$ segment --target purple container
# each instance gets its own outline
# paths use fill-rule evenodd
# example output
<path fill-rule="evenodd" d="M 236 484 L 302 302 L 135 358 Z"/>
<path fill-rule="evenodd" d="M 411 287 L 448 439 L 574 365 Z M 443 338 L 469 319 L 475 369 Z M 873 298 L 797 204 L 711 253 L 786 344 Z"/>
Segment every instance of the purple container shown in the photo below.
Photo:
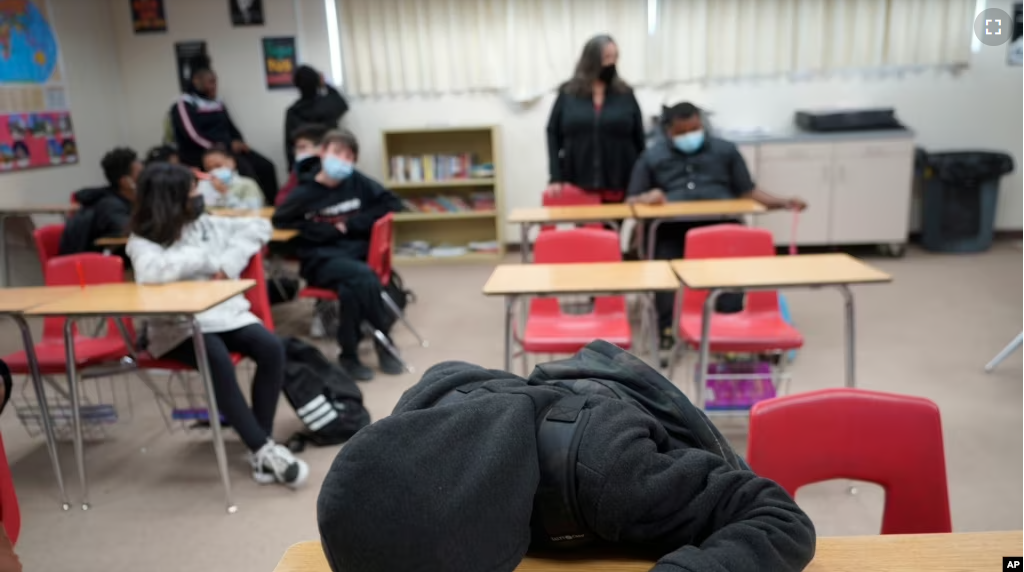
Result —
<path fill-rule="evenodd" d="M 705 409 L 709 411 L 738 410 L 747 410 L 757 402 L 776 397 L 776 390 L 772 381 L 772 368 L 769 362 L 756 361 L 758 362 L 731 362 L 713 363 L 708 366 L 706 386 L 707 397 L 705 401 Z M 714 379 L 714 375 L 744 376 L 725 379 Z"/>

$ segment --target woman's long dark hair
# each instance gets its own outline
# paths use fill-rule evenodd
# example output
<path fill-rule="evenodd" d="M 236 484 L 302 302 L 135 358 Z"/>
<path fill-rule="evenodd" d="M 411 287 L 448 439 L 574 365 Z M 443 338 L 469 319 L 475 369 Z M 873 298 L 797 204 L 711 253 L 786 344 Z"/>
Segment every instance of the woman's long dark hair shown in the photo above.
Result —
<path fill-rule="evenodd" d="M 201 213 L 193 213 L 190 205 L 189 196 L 194 184 L 193 174 L 183 166 L 166 163 L 154 163 L 145 167 L 137 181 L 136 201 L 131 223 L 132 233 L 165 247 L 169 247 L 180 238 L 182 230 L 186 224 L 196 219 Z"/>
<path fill-rule="evenodd" d="M 592 37 L 585 45 L 578 61 L 572 78 L 561 87 L 563 92 L 574 96 L 587 97 L 592 96 L 594 82 L 598 80 L 602 67 L 603 50 L 607 45 L 615 43 L 611 36 L 604 34 Z M 629 85 L 616 75 L 608 87 L 608 90 L 615 93 L 628 93 L 631 89 Z"/>

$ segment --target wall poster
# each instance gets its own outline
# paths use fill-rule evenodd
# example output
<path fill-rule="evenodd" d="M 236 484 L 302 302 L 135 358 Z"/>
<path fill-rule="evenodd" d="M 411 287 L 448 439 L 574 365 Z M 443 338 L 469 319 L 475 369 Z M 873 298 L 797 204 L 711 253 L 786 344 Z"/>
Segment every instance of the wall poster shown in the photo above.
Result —
<path fill-rule="evenodd" d="M 133 28 L 136 34 L 167 32 L 167 27 L 164 6 L 164 0 L 130 0 L 131 4 Z"/>
<path fill-rule="evenodd" d="M 175 53 L 180 89 L 182 93 L 187 92 L 191 86 L 192 65 L 196 57 L 208 55 L 206 41 L 198 41 L 175 42 Z"/>
<path fill-rule="evenodd" d="M 263 49 L 263 56 L 267 88 L 274 89 L 291 88 L 293 84 L 293 74 L 297 64 L 296 53 L 296 43 L 294 37 L 266 37 L 262 39 Z"/>

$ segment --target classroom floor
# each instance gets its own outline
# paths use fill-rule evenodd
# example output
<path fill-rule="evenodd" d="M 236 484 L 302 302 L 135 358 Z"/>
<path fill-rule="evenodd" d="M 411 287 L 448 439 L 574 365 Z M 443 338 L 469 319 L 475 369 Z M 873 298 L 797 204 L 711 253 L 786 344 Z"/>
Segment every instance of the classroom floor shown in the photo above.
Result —
<path fill-rule="evenodd" d="M 17 549 L 26 570 L 86 572 L 212 570 L 219 572 L 270 572 L 288 545 L 317 537 L 315 505 L 320 483 L 338 449 L 312 449 L 302 454 L 311 466 L 310 486 L 296 493 L 280 487 L 259 487 L 249 479 L 240 443 L 230 434 L 228 444 L 238 514 L 226 516 L 212 448 L 206 435 L 197 432 L 168 434 L 151 397 L 134 382 L 132 423 L 115 429 L 107 440 L 87 447 L 93 509 L 61 512 L 43 440 L 29 438 L 11 410 L 0 421 L 21 504 L 23 527 Z M 1022 402 L 1022 358 L 1018 351 L 990 376 L 982 372 L 983 365 L 1021 330 L 1022 256 L 1017 243 L 1002 243 L 986 254 L 974 256 L 939 256 L 912 249 L 903 260 L 875 258 L 870 261 L 895 276 L 894 284 L 857 288 L 858 380 L 860 387 L 924 396 L 937 402 L 942 411 L 953 522 L 956 531 L 1017 530 L 1021 526 Z M 500 368 L 502 352 L 502 302 L 479 294 L 491 268 L 480 265 L 402 268 L 402 275 L 420 299 L 407 310 L 410 318 L 431 341 L 430 348 L 418 348 L 409 334 L 399 328 L 395 337 L 419 372 L 439 361 L 458 359 Z M 791 312 L 808 342 L 792 367 L 792 392 L 842 384 L 842 302 L 836 291 L 790 291 Z M 873 534 L 878 532 L 883 494 L 876 486 L 861 486 L 851 495 L 847 481 L 805 487 L 797 498 L 816 522 L 819 535 Z M 385 377 L 361 386 L 374 420 L 388 414 L 402 392 L 419 378 L 415 375 Z M 277 309 L 278 331 L 290 335 L 308 331 L 309 307 L 300 303 Z M 298 427 L 298 422 L 282 398 L 277 433 L 283 439 Z M 71 498 L 78 498 L 71 446 L 64 445 L 61 453 Z M 722 422 L 723 429 L 741 452 L 745 447 L 743 421 Z M 19 349 L 18 337 L 9 322 L 1 322 L 0 351 Z"/>

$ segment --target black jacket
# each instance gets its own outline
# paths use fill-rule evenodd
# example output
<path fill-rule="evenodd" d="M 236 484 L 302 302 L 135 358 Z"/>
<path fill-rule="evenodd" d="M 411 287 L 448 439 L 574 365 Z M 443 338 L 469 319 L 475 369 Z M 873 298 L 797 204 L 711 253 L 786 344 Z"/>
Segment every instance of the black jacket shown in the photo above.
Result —
<path fill-rule="evenodd" d="M 294 140 L 292 136 L 295 130 L 299 127 L 306 124 L 319 124 L 329 128 L 337 128 L 340 120 L 348 110 L 349 106 L 346 101 L 338 91 L 332 87 L 326 85 L 324 94 L 311 99 L 299 99 L 286 110 L 284 131 L 285 139 L 285 148 L 290 171 L 294 166 Z"/>
<path fill-rule="evenodd" d="M 203 152 L 215 146 L 221 146 L 228 150 L 232 141 L 245 139 L 233 122 L 223 102 L 206 99 L 194 93 L 187 93 L 182 95 L 169 111 L 180 160 L 183 164 L 201 169 Z"/>
<path fill-rule="evenodd" d="M 272 224 L 278 228 L 300 230 L 300 235 L 294 239 L 297 254 L 302 264 L 303 274 L 307 276 L 321 261 L 335 257 L 342 257 L 359 260 L 366 260 L 371 231 L 375 222 L 387 213 L 401 210 L 401 203 L 397 196 L 372 179 L 357 171 L 333 188 L 325 186 L 314 180 L 316 172 L 307 173 L 301 178 L 298 186 L 275 211 Z M 338 230 L 335 225 L 342 221 L 347 228 L 345 234 Z"/>
<path fill-rule="evenodd" d="M 501 572 L 514 570 L 529 548 L 533 499 L 539 483 L 535 421 L 576 384 L 602 379 L 625 387 L 631 401 L 594 394 L 585 399 L 590 418 L 581 433 L 576 463 L 576 496 L 583 521 L 607 546 L 642 547 L 656 552 L 658 572 L 795 572 L 803 569 L 814 555 L 815 535 L 812 523 L 780 486 L 747 470 L 712 424 L 678 392 L 659 391 L 649 376 L 658 376 L 662 384 L 670 383 L 640 360 L 606 342 L 593 342 L 573 358 L 539 366 L 529 379 L 460 362 L 444 362 L 433 367 L 401 398 L 392 415 L 360 431 L 339 454 L 325 478 L 318 502 L 318 522 L 325 552 L 335 572 L 371 572 L 399 570 L 443 570 L 447 572 Z M 458 401 L 438 403 L 454 390 L 482 383 Z M 649 411 L 676 411 L 679 423 L 662 424 Z"/>
<path fill-rule="evenodd" d="M 755 185 L 742 155 L 733 143 L 709 135 L 700 149 L 692 154 L 683 153 L 662 133 L 637 161 L 632 173 L 627 194 L 633 197 L 658 187 L 665 193 L 668 201 L 721 200 L 748 196 L 754 190 Z"/>
<path fill-rule="evenodd" d="M 100 238 L 127 236 L 133 204 L 111 187 L 81 189 L 74 196 L 81 208 L 67 221 L 60 240 L 59 255 L 67 255 L 102 250 L 93 244 Z"/>
<path fill-rule="evenodd" d="M 625 190 L 635 161 L 645 147 L 644 123 L 639 106 L 633 93 L 615 93 L 608 90 L 600 112 L 596 112 L 591 98 L 560 93 L 553 106 L 547 127 L 550 181 L 570 183 L 584 189 L 595 190 Z"/>

